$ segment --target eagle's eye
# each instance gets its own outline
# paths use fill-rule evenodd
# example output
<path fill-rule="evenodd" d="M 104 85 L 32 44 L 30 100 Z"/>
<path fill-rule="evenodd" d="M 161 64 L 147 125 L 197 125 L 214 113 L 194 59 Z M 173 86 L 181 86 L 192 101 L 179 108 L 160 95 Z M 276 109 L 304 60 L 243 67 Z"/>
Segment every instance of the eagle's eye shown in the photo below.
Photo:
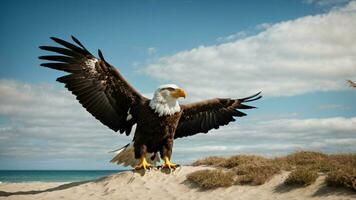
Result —
<path fill-rule="evenodd" d="M 168 91 L 174 91 L 175 89 L 171 87 L 167 88 Z"/>
<path fill-rule="evenodd" d="M 175 89 L 171 87 L 166 87 L 168 88 L 162 88 L 161 91 L 164 90 L 170 91 L 170 92 L 175 90 Z"/>

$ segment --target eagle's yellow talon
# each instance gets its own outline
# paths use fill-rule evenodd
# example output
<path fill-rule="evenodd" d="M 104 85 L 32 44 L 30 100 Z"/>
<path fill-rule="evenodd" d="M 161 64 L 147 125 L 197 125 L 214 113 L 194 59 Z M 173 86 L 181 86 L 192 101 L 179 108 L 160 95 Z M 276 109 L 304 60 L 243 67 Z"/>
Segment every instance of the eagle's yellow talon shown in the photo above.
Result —
<path fill-rule="evenodd" d="M 152 165 L 147 162 L 145 157 L 142 157 L 140 162 L 135 168 L 135 170 L 142 170 L 140 169 L 148 170 L 152 168 Z"/>
<path fill-rule="evenodd" d="M 173 163 L 168 164 L 164 163 L 162 166 L 162 168 L 176 169 L 178 166 L 177 164 L 173 164 Z"/>
<path fill-rule="evenodd" d="M 165 156 L 163 159 L 164 160 L 164 164 L 161 166 L 164 170 L 164 168 L 173 169 L 177 169 L 175 168 L 179 167 L 179 165 L 174 163 L 171 163 L 168 157 Z"/>

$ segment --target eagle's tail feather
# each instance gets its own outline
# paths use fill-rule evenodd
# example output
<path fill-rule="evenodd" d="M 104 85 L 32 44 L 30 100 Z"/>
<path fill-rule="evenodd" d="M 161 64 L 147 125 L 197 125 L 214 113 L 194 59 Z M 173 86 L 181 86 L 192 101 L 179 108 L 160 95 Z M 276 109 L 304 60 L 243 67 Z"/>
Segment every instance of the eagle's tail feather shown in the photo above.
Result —
<path fill-rule="evenodd" d="M 130 143 L 116 150 L 110 152 L 117 154 L 112 158 L 113 159 L 109 162 L 115 163 L 119 165 L 135 167 L 139 162 L 139 159 L 135 159 L 133 142 Z M 160 161 L 159 155 L 153 156 L 153 154 L 151 153 L 147 153 L 146 158 L 147 162 L 148 162 L 153 165 Z"/>

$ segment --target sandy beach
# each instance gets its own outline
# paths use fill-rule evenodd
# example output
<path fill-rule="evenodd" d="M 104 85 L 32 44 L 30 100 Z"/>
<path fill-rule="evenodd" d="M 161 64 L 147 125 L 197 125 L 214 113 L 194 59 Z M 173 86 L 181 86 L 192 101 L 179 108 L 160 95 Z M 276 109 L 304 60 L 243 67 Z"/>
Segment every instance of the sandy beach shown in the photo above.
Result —
<path fill-rule="evenodd" d="M 284 186 L 283 182 L 289 172 L 284 172 L 273 177 L 270 181 L 263 185 L 259 186 L 243 186 L 237 185 L 227 188 L 220 188 L 213 190 L 201 190 L 186 180 L 186 175 L 197 170 L 205 169 L 208 167 L 201 167 L 183 166 L 170 174 L 154 169 L 144 174 L 130 172 L 132 171 L 123 172 L 92 181 L 67 183 L 43 183 L 39 182 L 27 183 L 4 183 L 0 184 L 0 199 L 14 200 L 31 199 L 43 200 L 46 199 L 71 199 L 75 200 L 82 199 L 92 200 L 97 199 L 138 199 L 202 199 L 239 199 L 243 200 L 268 199 L 293 199 L 297 200 L 310 199 L 319 200 L 317 199 L 341 200 L 356 199 L 356 195 L 354 192 L 340 188 L 330 188 L 325 185 L 324 180 L 325 176 L 320 176 L 315 183 L 310 186 L 301 188 L 289 187 Z"/>

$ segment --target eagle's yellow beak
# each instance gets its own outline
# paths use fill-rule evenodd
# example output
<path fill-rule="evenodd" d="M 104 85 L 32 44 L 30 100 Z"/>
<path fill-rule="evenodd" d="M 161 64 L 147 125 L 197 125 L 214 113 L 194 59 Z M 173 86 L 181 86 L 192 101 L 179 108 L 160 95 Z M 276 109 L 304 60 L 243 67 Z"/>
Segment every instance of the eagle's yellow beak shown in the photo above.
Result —
<path fill-rule="evenodd" d="M 172 93 L 171 91 L 171 96 L 173 96 L 175 98 L 183 97 L 184 99 L 186 96 L 186 94 L 184 90 L 180 88 L 177 88 L 179 89 L 175 89 Z"/>

